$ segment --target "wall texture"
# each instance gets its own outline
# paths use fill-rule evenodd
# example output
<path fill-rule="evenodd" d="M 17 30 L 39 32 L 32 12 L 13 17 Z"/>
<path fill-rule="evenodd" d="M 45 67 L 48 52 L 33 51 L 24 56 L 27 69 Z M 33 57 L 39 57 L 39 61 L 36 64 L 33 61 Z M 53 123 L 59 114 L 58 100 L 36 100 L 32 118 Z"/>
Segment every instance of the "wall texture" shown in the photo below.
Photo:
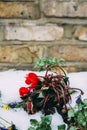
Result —
<path fill-rule="evenodd" d="M 5 70 L 13 68 L 20 69 L 32 69 L 32 67 L 34 63 L 38 58 L 45 57 L 51 57 L 64 58 L 66 61 L 66 66 L 65 66 L 68 72 L 81 71 L 87 71 L 87 0 L 0 0 L 0 70 Z"/>

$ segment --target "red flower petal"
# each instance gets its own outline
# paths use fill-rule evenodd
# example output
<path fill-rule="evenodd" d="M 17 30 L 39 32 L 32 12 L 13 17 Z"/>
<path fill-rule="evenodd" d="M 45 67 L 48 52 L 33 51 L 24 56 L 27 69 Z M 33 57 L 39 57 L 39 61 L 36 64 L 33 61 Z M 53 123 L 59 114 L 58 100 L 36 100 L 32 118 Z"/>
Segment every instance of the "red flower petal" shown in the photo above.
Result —
<path fill-rule="evenodd" d="M 30 84 L 32 83 L 29 77 L 26 77 L 25 83 L 29 85 Z"/>
<path fill-rule="evenodd" d="M 19 90 L 19 93 L 21 97 L 25 96 L 31 91 L 29 89 L 25 87 L 21 87 Z"/>
<path fill-rule="evenodd" d="M 38 86 L 38 82 L 34 82 L 30 84 L 30 87 L 34 88 Z"/>
<path fill-rule="evenodd" d="M 36 87 L 38 84 L 39 80 L 38 76 L 34 73 L 29 73 L 26 78 L 25 83 L 31 86 L 32 87 Z"/>

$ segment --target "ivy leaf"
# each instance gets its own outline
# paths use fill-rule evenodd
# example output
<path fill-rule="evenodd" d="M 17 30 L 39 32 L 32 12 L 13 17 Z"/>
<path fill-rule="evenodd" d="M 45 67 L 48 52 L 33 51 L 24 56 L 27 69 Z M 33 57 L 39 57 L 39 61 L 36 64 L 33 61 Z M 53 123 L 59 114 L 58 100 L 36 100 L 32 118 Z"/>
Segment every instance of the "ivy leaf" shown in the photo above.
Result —
<path fill-rule="evenodd" d="M 71 130 L 77 130 L 76 126 L 72 126 L 68 129 Z"/>
<path fill-rule="evenodd" d="M 33 127 L 29 127 L 31 128 L 28 128 L 28 130 L 37 130 Z"/>
<path fill-rule="evenodd" d="M 45 123 L 50 125 L 52 120 L 52 116 L 48 115 L 46 116 L 41 116 L 42 123 L 43 122 L 47 122 Z"/>
<path fill-rule="evenodd" d="M 84 114 L 85 116 L 87 121 L 87 109 L 84 110 Z"/>
<path fill-rule="evenodd" d="M 1 92 L 0 90 L 0 92 L 0 99 L 2 95 Z"/>
<path fill-rule="evenodd" d="M 37 61 L 34 66 L 34 68 L 40 69 L 38 70 L 40 71 L 44 70 L 48 67 L 46 66 L 53 65 L 63 65 L 65 61 L 63 58 L 58 59 L 56 58 L 48 57 L 50 58 L 42 58 Z"/>
<path fill-rule="evenodd" d="M 84 105 L 86 105 L 87 107 L 87 99 L 84 99 L 83 101 Z"/>
<path fill-rule="evenodd" d="M 41 124 L 40 125 L 40 126 L 35 129 L 37 130 L 52 130 L 50 125 L 48 125 L 43 123 Z"/>
<path fill-rule="evenodd" d="M 81 123 L 83 124 L 81 125 L 85 127 L 87 122 L 85 121 L 84 121 Z"/>
<path fill-rule="evenodd" d="M 35 119 L 31 119 L 30 122 L 32 126 L 38 126 L 39 124 L 39 122 Z"/>
<path fill-rule="evenodd" d="M 68 112 L 68 116 L 69 118 L 74 117 L 75 113 L 74 114 L 74 109 L 70 109 Z"/>
<path fill-rule="evenodd" d="M 58 130 L 65 130 L 66 129 L 66 125 L 64 124 L 58 126 Z"/>
<path fill-rule="evenodd" d="M 83 114 L 84 113 L 78 112 L 77 119 L 78 123 L 82 125 L 85 120 L 85 118 Z"/>
<path fill-rule="evenodd" d="M 37 130 L 43 130 L 43 128 L 39 127 L 37 128 L 35 129 Z"/>
<path fill-rule="evenodd" d="M 81 103 L 79 104 L 78 105 L 78 111 L 82 110 L 83 106 Z"/>
<path fill-rule="evenodd" d="M 31 119 L 30 121 L 31 125 L 28 130 L 52 130 L 50 125 L 51 125 L 52 116 L 49 115 L 45 116 L 42 115 L 41 117 L 41 121 L 37 121 L 36 119 Z"/>

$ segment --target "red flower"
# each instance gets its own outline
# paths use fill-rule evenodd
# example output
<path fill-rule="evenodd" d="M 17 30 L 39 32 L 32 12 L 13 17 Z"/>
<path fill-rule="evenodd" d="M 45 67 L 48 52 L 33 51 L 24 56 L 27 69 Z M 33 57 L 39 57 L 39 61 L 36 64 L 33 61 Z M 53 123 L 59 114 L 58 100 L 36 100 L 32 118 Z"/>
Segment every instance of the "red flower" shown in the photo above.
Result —
<path fill-rule="evenodd" d="M 30 91 L 29 88 L 23 87 L 22 86 L 19 90 L 19 93 L 21 97 L 23 97 L 27 95 Z"/>
<path fill-rule="evenodd" d="M 29 73 L 26 78 L 25 83 L 29 85 L 30 85 L 31 88 L 34 88 L 38 86 L 39 79 L 37 75 L 34 73 Z"/>

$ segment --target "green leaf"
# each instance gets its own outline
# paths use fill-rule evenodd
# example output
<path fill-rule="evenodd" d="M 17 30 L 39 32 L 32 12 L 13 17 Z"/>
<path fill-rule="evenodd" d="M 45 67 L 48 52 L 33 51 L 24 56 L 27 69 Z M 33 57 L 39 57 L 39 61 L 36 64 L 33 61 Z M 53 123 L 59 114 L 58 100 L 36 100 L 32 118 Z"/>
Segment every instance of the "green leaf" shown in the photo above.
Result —
<path fill-rule="evenodd" d="M 28 128 L 28 130 L 37 130 L 33 127 L 29 127 L 31 128 Z"/>
<path fill-rule="evenodd" d="M 48 115 L 46 116 L 41 116 L 41 121 L 45 123 L 50 125 L 52 120 L 52 116 Z"/>
<path fill-rule="evenodd" d="M 0 92 L 0 99 L 2 95 L 1 92 L 0 90 Z"/>
<path fill-rule="evenodd" d="M 37 128 L 35 129 L 37 130 L 43 130 L 43 128 L 39 127 Z"/>
<path fill-rule="evenodd" d="M 86 124 L 86 121 L 83 121 L 82 123 L 82 127 L 83 125 L 85 128 Z"/>
<path fill-rule="evenodd" d="M 78 111 L 82 110 L 83 106 L 81 103 L 79 104 L 78 105 Z"/>
<path fill-rule="evenodd" d="M 74 109 L 70 109 L 68 112 L 68 117 L 70 118 L 75 116 Z"/>
<path fill-rule="evenodd" d="M 39 124 L 39 122 L 35 119 L 30 119 L 30 122 L 32 126 L 38 126 Z"/>
<path fill-rule="evenodd" d="M 84 114 L 80 112 L 78 112 L 77 118 L 76 118 L 78 122 L 78 123 L 82 125 L 82 124 L 85 120 Z"/>
<path fill-rule="evenodd" d="M 30 122 L 33 127 L 31 127 L 27 130 L 51 130 L 51 126 L 50 126 L 52 118 L 53 117 L 49 115 L 45 116 L 42 115 L 41 117 L 41 121 L 38 122 L 36 119 L 31 119 Z"/>
<path fill-rule="evenodd" d="M 72 126 L 68 129 L 71 130 L 77 130 L 76 126 Z"/>
<path fill-rule="evenodd" d="M 58 126 L 58 130 L 65 130 L 66 129 L 66 125 L 64 124 Z"/>
<path fill-rule="evenodd" d="M 83 102 L 87 107 L 87 99 L 84 99 Z"/>
<path fill-rule="evenodd" d="M 45 124 L 41 124 L 40 126 L 35 129 L 37 130 L 52 130 L 50 125 Z"/>
<path fill-rule="evenodd" d="M 46 66 L 53 65 L 63 65 L 65 61 L 65 60 L 61 58 L 62 59 L 52 58 L 54 57 L 50 57 L 48 58 L 42 58 L 37 61 L 34 66 L 34 68 L 40 69 L 38 70 L 40 71 L 44 70 L 48 67 Z"/>
<path fill-rule="evenodd" d="M 52 130 L 50 125 L 47 125 L 46 128 L 46 130 Z M 44 128 L 43 130 L 45 130 Z"/>
<path fill-rule="evenodd" d="M 87 120 L 87 109 L 85 109 L 84 112 L 84 114 Z"/>
<path fill-rule="evenodd" d="M 16 108 L 25 108 L 25 102 L 23 102 L 18 104 L 17 103 Z"/>

